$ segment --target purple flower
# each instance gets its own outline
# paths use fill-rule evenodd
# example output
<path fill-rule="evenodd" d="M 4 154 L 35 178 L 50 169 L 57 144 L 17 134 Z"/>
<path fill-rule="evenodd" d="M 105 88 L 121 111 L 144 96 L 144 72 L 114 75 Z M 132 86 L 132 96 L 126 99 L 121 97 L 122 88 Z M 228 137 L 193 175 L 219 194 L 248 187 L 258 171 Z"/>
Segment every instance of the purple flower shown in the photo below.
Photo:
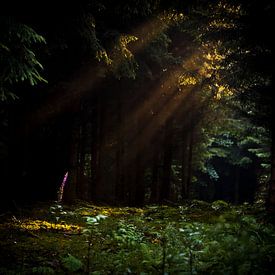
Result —
<path fill-rule="evenodd" d="M 58 202 L 61 202 L 63 197 L 64 188 L 68 177 L 68 172 L 66 172 L 64 176 L 63 180 L 58 192 Z"/>

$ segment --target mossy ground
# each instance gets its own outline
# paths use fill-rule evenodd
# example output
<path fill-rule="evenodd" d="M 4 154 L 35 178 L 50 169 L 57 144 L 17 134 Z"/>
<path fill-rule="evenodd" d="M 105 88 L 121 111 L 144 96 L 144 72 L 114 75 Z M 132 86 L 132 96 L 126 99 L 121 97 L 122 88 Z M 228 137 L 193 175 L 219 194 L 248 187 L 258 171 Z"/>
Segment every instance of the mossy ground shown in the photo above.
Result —
<path fill-rule="evenodd" d="M 275 250 L 275 231 L 274 226 L 266 221 L 266 217 L 262 209 L 254 206 L 246 205 L 235 207 L 223 202 L 216 202 L 211 204 L 199 201 L 192 201 L 179 206 L 153 205 L 140 208 L 98 206 L 82 202 L 72 206 L 62 206 L 56 203 L 46 204 L 38 204 L 30 208 L 20 209 L 19 213 L 5 213 L 1 216 L 0 231 L 0 274 L 273 274 Z"/>

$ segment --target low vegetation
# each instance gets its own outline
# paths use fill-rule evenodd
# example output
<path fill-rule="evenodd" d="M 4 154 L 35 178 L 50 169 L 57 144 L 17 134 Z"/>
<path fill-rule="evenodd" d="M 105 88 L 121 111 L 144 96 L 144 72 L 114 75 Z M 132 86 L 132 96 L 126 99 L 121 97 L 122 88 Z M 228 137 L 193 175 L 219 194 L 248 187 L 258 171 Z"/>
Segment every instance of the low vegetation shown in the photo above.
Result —
<path fill-rule="evenodd" d="M 64 206 L 56 203 L 21 209 L 18 213 L 3 213 L 0 227 L 1 248 L 0 269 L 0 274 L 273 274 L 275 254 L 275 228 L 261 207 L 244 204 L 240 206 L 233 206 L 222 201 L 216 201 L 211 204 L 199 201 L 193 201 L 183 205 L 173 206 L 163 205 L 159 206 L 151 205 L 139 208 L 96 206 L 81 202 L 73 206 Z"/>

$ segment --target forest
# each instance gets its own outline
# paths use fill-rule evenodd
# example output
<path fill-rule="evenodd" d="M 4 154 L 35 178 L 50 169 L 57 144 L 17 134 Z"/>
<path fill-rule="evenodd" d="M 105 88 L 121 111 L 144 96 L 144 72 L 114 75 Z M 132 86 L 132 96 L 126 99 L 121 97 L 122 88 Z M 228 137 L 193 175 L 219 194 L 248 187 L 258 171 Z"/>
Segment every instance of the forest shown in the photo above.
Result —
<path fill-rule="evenodd" d="M 275 107 L 272 82 L 271 20 L 273 8 L 271 1 L 213 0 L 138 0 L 134 1 L 85 0 L 68 3 L 73 12 L 7 16 L 0 16 L 0 227 L 0 274 L 275 274 L 275 131 L 273 119 Z M 48 9 L 54 9 L 53 4 L 47 3 Z"/>

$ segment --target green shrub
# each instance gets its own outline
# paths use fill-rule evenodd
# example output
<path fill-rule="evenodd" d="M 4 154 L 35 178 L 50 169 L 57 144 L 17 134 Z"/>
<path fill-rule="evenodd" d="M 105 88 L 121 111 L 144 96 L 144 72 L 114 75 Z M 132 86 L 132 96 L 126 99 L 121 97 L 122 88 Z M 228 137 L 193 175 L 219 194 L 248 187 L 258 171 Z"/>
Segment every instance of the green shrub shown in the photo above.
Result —
<path fill-rule="evenodd" d="M 214 201 L 211 205 L 211 207 L 215 210 L 223 210 L 229 208 L 229 204 L 226 202 L 222 200 L 216 200 L 218 201 Z"/>
<path fill-rule="evenodd" d="M 123 246 L 132 247 L 136 245 L 138 245 L 142 242 L 144 237 L 143 233 L 140 232 L 134 224 L 126 222 L 126 221 L 123 220 L 119 221 L 119 222 L 117 230 L 113 232 L 114 239 L 115 239 L 121 247 L 121 245 Z"/>
<path fill-rule="evenodd" d="M 36 267 L 32 268 L 32 273 L 37 274 L 55 274 L 54 270 L 50 267 L 44 266 L 38 266 L 40 267 Z"/>
<path fill-rule="evenodd" d="M 65 267 L 67 271 L 72 272 L 78 271 L 82 269 L 83 267 L 83 263 L 78 259 L 72 255 L 70 254 L 67 255 L 67 256 L 62 259 L 62 263 L 64 267 Z"/>

